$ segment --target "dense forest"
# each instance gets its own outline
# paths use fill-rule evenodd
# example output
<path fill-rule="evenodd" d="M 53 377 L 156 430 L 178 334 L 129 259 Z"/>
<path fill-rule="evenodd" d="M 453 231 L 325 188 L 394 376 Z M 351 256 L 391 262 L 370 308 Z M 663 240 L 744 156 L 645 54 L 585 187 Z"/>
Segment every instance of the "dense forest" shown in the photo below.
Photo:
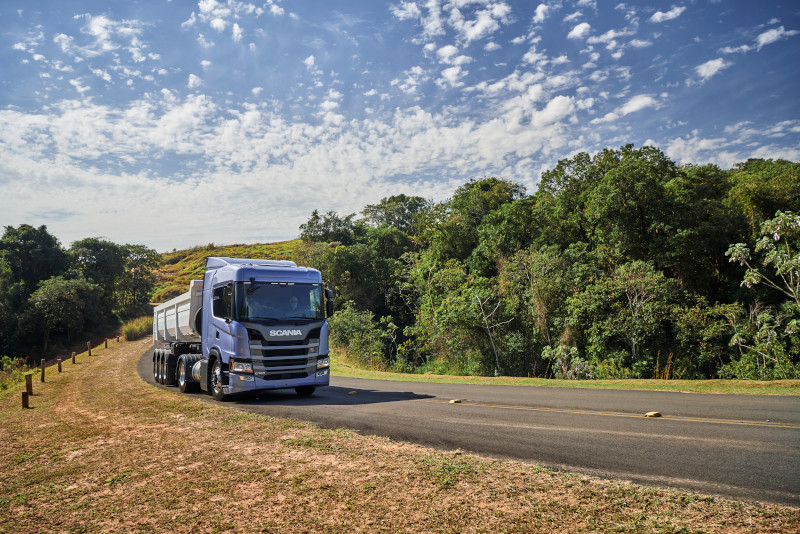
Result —
<path fill-rule="evenodd" d="M 48 232 L 46 226 L 35 227 L 24 224 L 18 227 L 6 226 L 0 242 L 0 355 L 23 357 L 52 353 L 77 342 L 85 342 L 87 336 L 114 328 L 123 320 L 151 312 L 148 303 L 155 282 L 154 269 L 160 264 L 160 254 L 142 245 L 121 245 L 98 238 L 87 238 L 73 243 L 65 250 L 56 238 Z"/>
<path fill-rule="evenodd" d="M 472 180 L 458 188 L 446 202 L 436 203 L 417 196 L 395 195 L 365 207 L 360 214 L 314 213 L 300 228 L 301 241 L 248 247 L 249 254 L 287 259 L 318 268 L 337 299 L 331 334 L 338 353 L 360 366 L 404 372 L 533 376 L 564 378 L 718 378 L 779 379 L 800 377 L 800 163 L 751 159 L 726 171 L 714 166 L 678 166 L 656 148 L 630 146 L 567 158 L 542 175 L 537 191 L 529 196 L 522 185 L 492 177 Z M 97 238 L 82 239 L 65 250 L 45 227 L 7 226 L 0 242 L 0 354 L 19 356 L 52 352 L 132 317 L 150 312 L 148 301 L 166 299 L 185 290 L 187 279 L 200 277 L 211 246 L 160 255 L 143 245 L 120 245 Z M 191 268 L 170 284 L 156 285 L 156 270 L 162 275 L 189 253 Z"/>
<path fill-rule="evenodd" d="M 464 183 L 447 202 L 433 203 L 417 196 L 390 196 L 356 214 L 314 213 L 300 229 L 303 242 L 297 262 L 319 268 L 327 284 L 337 293 L 337 311 L 331 321 L 333 340 L 352 361 L 373 368 L 451 374 L 492 374 L 570 378 L 730 378 L 773 379 L 800 378 L 800 163 L 753 159 L 725 171 L 715 166 L 678 166 L 656 148 L 625 146 L 618 150 L 606 149 L 593 156 L 581 152 L 543 174 L 537 192 L 529 196 L 522 185 L 491 177 Z"/>

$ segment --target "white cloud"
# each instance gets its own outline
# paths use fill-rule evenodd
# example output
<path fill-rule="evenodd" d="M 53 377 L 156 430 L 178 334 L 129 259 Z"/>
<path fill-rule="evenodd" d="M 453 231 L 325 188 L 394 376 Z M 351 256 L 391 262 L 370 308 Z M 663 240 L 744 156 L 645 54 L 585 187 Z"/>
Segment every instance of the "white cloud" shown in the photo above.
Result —
<path fill-rule="evenodd" d="M 243 34 L 243 30 L 242 29 L 238 24 L 239 23 L 233 23 L 232 28 L 232 38 L 234 42 L 240 42 L 242 38 Z"/>
<path fill-rule="evenodd" d="M 568 15 L 563 18 L 563 22 L 572 22 L 583 17 L 583 13 L 581 11 L 577 11 Z"/>
<path fill-rule="evenodd" d="M 653 23 L 661 23 L 667 21 L 672 20 L 680 16 L 684 12 L 686 8 L 681 6 L 674 6 L 670 11 L 664 12 L 658 11 L 651 16 L 649 20 Z"/>
<path fill-rule="evenodd" d="M 625 116 L 651 107 L 656 109 L 659 105 L 658 101 L 650 95 L 641 94 L 631 98 L 625 103 L 602 117 L 591 120 L 591 124 L 600 124 L 613 122 Z"/>
<path fill-rule="evenodd" d="M 194 74 L 190 74 L 188 78 L 187 85 L 188 89 L 193 89 L 198 87 L 202 84 L 202 80 L 197 76 Z"/>
<path fill-rule="evenodd" d="M 636 95 L 618 109 L 622 115 L 627 115 L 649 107 L 655 107 L 659 104 L 654 98 L 648 95 Z"/>
<path fill-rule="evenodd" d="M 254 96 L 258 96 L 263 92 L 263 88 L 261 87 L 255 87 L 251 89 L 251 91 Z"/>
<path fill-rule="evenodd" d="M 584 22 L 577 25 L 567 34 L 567 38 L 574 39 L 581 39 L 585 37 L 589 33 L 591 29 L 591 24 Z"/>
<path fill-rule="evenodd" d="M 208 60 L 202 60 L 201 62 L 201 66 L 205 72 L 207 70 L 211 67 L 212 63 L 212 62 Z"/>
<path fill-rule="evenodd" d="M 396 6 L 391 6 L 390 10 L 394 16 L 401 20 L 415 19 L 423 17 L 421 11 L 415 2 L 407 2 L 405 1 Z"/>
<path fill-rule="evenodd" d="M 436 53 L 439 58 L 441 62 L 447 63 L 454 55 L 458 53 L 458 48 L 452 45 L 447 45 L 440 48 Z"/>
<path fill-rule="evenodd" d="M 229 22 L 221 18 L 215 18 L 210 21 L 210 26 L 217 31 L 220 32 L 224 31 Z"/>
<path fill-rule="evenodd" d="M 747 44 L 737 47 L 733 47 L 727 46 L 720 49 L 720 53 L 728 54 L 737 53 L 745 53 L 750 51 L 754 48 Z"/>
<path fill-rule="evenodd" d="M 733 64 L 721 58 L 716 58 L 718 59 L 710 60 L 696 67 L 695 66 L 695 71 L 703 83 L 719 72 L 724 69 L 729 67 Z"/>
<path fill-rule="evenodd" d="M 629 44 L 634 47 L 637 48 L 643 48 L 647 47 L 652 46 L 653 43 L 648 40 L 632 39 Z"/>
<path fill-rule="evenodd" d="M 780 27 L 771 29 L 758 35 L 756 39 L 757 49 L 759 50 L 764 46 L 771 44 L 785 38 L 797 35 L 800 31 L 792 30 L 787 31 L 782 25 Z"/>
<path fill-rule="evenodd" d="M 533 18 L 533 22 L 537 24 L 542 23 L 547 18 L 550 7 L 545 4 L 540 4 L 535 8 L 535 13 Z"/>
<path fill-rule="evenodd" d="M 484 50 L 488 52 L 494 51 L 500 49 L 501 47 L 498 43 L 494 42 L 489 42 L 484 46 Z"/>
<path fill-rule="evenodd" d="M 463 71 L 460 66 L 454 66 L 443 70 L 439 79 L 436 80 L 437 85 L 443 88 L 450 87 L 459 87 L 463 85 L 461 78 L 469 72 Z"/>

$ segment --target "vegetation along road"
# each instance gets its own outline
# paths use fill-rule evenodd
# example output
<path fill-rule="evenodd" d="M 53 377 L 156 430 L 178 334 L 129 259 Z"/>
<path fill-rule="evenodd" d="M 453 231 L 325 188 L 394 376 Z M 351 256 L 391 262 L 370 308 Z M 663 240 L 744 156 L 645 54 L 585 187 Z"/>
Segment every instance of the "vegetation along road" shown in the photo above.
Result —
<path fill-rule="evenodd" d="M 333 377 L 331 387 L 318 390 L 312 398 L 298 398 L 292 390 L 280 391 L 234 401 L 233 405 L 245 411 L 306 420 L 331 428 L 347 428 L 445 449 L 458 449 L 490 456 L 519 459 L 550 467 L 649 484 L 681 488 L 749 500 L 800 506 L 800 396 L 714 395 L 668 392 L 418 383 Z M 139 375 L 152 384 L 150 351 L 146 352 L 139 361 Z M 658 411 L 662 417 L 648 418 L 644 413 Z"/>

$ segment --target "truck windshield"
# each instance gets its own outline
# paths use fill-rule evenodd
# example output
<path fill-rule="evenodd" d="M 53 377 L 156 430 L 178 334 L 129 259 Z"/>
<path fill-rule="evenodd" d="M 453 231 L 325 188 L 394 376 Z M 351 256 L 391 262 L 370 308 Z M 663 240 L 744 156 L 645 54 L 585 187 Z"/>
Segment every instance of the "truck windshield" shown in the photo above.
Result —
<path fill-rule="evenodd" d="M 255 321 L 264 320 L 271 321 L 294 320 L 321 320 L 325 319 L 323 301 L 322 288 L 321 284 L 303 284 L 268 282 L 242 282 L 240 287 L 239 310 L 238 316 L 240 321 Z"/>

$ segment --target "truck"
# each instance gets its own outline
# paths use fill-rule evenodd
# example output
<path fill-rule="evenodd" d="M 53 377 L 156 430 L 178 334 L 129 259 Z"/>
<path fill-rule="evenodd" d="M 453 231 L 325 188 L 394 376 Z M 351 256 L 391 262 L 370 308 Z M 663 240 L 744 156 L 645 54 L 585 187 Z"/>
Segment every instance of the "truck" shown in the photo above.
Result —
<path fill-rule="evenodd" d="M 276 389 L 293 389 L 301 396 L 312 395 L 317 387 L 329 385 L 330 373 L 328 317 L 333 314 L 333 292 L 324 288 L 320 271 L 287 261 L 217 257 L 208 257 L 203 280 L 190 281 L 189 291 L 155 307 L 153 313 L 153 375 L 156 382 L 166 385 L 177 385 L 182 393 L 204 390 L 221 402 L 237 394 Z"/>

